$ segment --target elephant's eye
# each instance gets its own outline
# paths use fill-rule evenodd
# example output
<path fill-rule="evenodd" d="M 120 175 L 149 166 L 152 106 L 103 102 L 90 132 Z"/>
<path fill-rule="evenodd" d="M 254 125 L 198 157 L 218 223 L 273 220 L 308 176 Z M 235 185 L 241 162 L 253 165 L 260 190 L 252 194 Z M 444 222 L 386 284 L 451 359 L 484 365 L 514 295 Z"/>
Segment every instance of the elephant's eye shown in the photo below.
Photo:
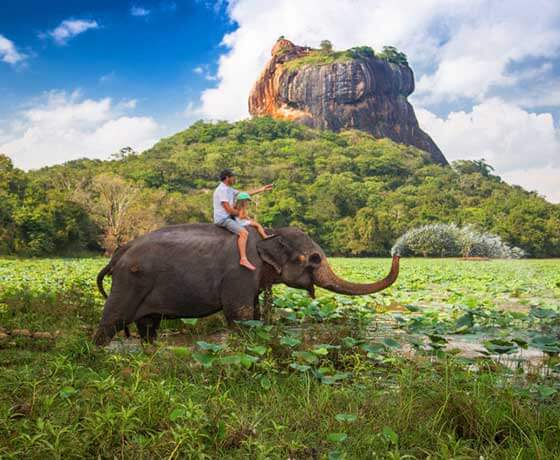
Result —
<path fill-rule="evenodd" d="M 313 265 L 318 265 L 320 264 L 322 259 L 320 254 L 316 253 L 314 253 L 309 256 L 309 263 Z"/>

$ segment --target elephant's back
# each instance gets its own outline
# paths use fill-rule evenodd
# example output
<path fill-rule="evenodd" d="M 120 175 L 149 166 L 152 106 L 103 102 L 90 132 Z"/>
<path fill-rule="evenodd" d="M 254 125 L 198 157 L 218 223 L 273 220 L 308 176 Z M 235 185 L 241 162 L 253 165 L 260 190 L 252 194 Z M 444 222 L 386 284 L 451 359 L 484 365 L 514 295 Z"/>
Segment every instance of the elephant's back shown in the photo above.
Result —
<path fill-rule="evenodd" d="M 185 224 L 165 227 L 147 234 L 133 242 L 122 262 L 128 265 L 136 263 L 143 265 L 144 270 L 154 269 L 161 270 L 163 266 L 171 266 L 184 264 L 188 258 L 189 264 L 209 260 L 213 265 L 225 262 L 232 250 L 236 249 L 236 236 L 226 230 L 213 224 Z"/>

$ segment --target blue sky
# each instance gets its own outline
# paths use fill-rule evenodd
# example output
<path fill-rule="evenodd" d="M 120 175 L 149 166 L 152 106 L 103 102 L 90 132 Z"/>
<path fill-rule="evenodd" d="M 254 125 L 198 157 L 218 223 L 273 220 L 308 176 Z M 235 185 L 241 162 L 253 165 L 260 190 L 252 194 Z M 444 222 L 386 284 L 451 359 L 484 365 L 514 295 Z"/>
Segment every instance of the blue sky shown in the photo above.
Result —
<path fill-rule="evenodd" d="M 298 44 L 317 46 L 322 39 L 330 39 L 337 50 L 367 44 L 378 50 L 384 45 L 395 45 L 407 54 L 416 77 L 416 91 L 410 98 L 422 127 L 432 136 L 450 160 L 486 158 L 504 179 L 536 191 L 560 203 L 560 26 L 560 2 L 556 0 L 354 0 L 277 0 L 269 2 L 260 0 L 124 1 L 2 1 L 0 14 L 0 152 L 8 154 L 19 168 L 34 168 L 81 157 L 106 158 L 125 144 L 140 150 L 202 118 L 236 120 L 247 117 L 247 99 L 251 86 L 266 62 L 275 39 L 281 34 Z"/>
<path fill-rule="evenodd" d="M 186 100 L 195 98 L 211 82 L 204 77 L 214 71 L 221 50 L 219 45 L 224 34 L 234 27 L 225 14 L 224 9 L 202 2 L 144 2 L 140 4 L 112 1 L 4 1 L 0 18 L 0 34 L 14 42 L 19 50 L 28 56 L 19 67 L 0 65 L 0 117 L 4 118 L 10 115 L 15 107 L 25 106 L 45 92 L 56 90 L 67 91 L 81 90 L 88 98 L 136 99 L 138 113 L 144 113 L 176 127 L 181 124 L 176 114 L 184 112 Z M 55 29 L 66 19 L 73 20 L 95 21 L 97 26 L 79 34 L 62 44 L 44 35 Z M 201 65 L 208 65 L 203 74 L 195 73 L 193 69 Z M 141 13 L 145 16 L 134 16 L 132 12 Z"/>

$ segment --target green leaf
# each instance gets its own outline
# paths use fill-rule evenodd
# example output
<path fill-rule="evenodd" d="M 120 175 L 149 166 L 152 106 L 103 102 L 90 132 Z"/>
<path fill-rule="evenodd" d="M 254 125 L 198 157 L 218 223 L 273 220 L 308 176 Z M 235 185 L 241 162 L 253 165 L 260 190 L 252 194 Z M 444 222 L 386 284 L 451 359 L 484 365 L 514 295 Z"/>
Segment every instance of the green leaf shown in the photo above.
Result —
<path fill-rule="evenodd" d="M 486 349 L 492 353 L 503 354 L 511 354 L 517 350 L 517 346 L 513 342 L 501 339 L 492 339 L 482 342 Z"/>
<path fill-rule="evenodd" d="M 328 451 L 328 460 L 341 460 L 345 458 L 345 457 L 344 453 L 338 450 Z"/>
<path fill-rule="evenodd" d="M 292 353 L 294 357 L 308 363 L 309 364 L 314 364 L 318 362 L 318 360 L 317 356 L 310 352 L 306 351 L 297 351 L 299 352 L 294 352 Z"/>
<path fill-rule="evenodd" d="M 407 305 L 404 305 L 406 309 L 407 309 L 411 312 L 417 312 L 421 311 L 420 307 L 413 305 L 405 304 Z"/>
<path fill-rule="evenodd" d="M 335 419 L 340 422 L 353 422 L 357 420 L 357 416 L 353 414 L 341 413 L 337 414 L 336 413 Z"/>
<path fill-rule="evenodd" d="M 210 367 L 212 366 L 214 359 L 213 357 L 206 353 L 194 352 L 192 355 L 193 359 L 194 359 L 205 367 L 209 368 Z"/>
<path fill-rule="evenodd" d="M 204 341 L 197 341 L 196 343 L 198 347 L 204 350 L 215 352 L 219 351 L 224 349 L 224 345 L 220 344 L 213 343 L 209 343 Z"/>
<path fill-rule="evenodd" d="M 391 338 L 384 338 L 383 341 L 383 343 L 387 346 L 391 348 L 397 349 L 401 348 L 401 347 L 400 343 Z"/>
<path fill-rule="evenodd" d="M 312 353 L 319 356 L 324 356 L 328 355 L 329 352 L 327 348 L 323 347 L 319 347 L 311 350 Z"/>
<path fill-rule="evenodd" d="M 264 355 L 267 351 L 267 348 L 263 346 L 259 345 L 251 347 L 248 347 L 248 350 L 260 356 Z"/>
<path fill-rule="evenodd" d="M 361 349 L 369 353 L 378 354 L 384 351 L 385 351 L 385 345 L 383 344 L 372 342 L 374 343 L 366 343 L 361 345 Z"/>
<path fill-rule="evenodd" d="M 192 326 L 196 325 L 198 322 L 199 321 L 198 318 L 181 318 L 181 321 L 185 324 Z"/>
<path fill-rule="evenodd" d="M 360 342 L 352 337 L 345 337 L 342 339 L 342 343 L 345 347 L 350 348 L 358 344 Z"/>
<path fill-rule="evenodd" d="M 473 313 L 469 312 L 457 319 L 455 326 L 458 330 L 459 329 L 463 330 L 472 328 L 474 324 L 473 317 Z"/>
<path fill-rule="evenodd" d="M 78 392 L 77 391 L 74 387 L 70 386 L 65 386 L 60 389 L 59 394 L 62 398 L 68 398 L 74 394 Z"/>
<path fill-rule="evenodd" d="M 191 355 L 191 351 L 188 347 L 180 346 L 171 346 L 173 347 L 169 347 L 169 348 L 173 354 L 181 358 L 185 358 L 190 356 Z"/>
<path fill-rule="evenodd" d="M 448 340 L 444 337 L 440 335 L 434 334 L 428 334 L 428 336 L 430 339 L 432 343 L 437 344 L 443 345 L 448 343 Z"/>
<path fill-rule="evenodd" d="M 333 375 L 321 375 L 321 383 L 328 385 L 336 384 L 337 383 L 343 380 L 344 380 L 348 379 L 351 375 L 351 374 L 347 372 L 345 373 L 337 373 Z"/>
<path fill-rule="evenodd" d="M 558 391 L 555 387 L 553 387 L 546 385 L 539 385 L 538 389 L 539 397 L 543 399 L 546 399 L 551 397 L 555 395 Z"/>
<path fill-rule="evenodd" d="M 525 340 L 521 338 L 512 338 L 512 342 L 513 342 L 523 349 L 527 349 L 528 347 L 528 342 Z"/>
<path fill-rule="evenodd" d="M 255 363 L 258 361 L 258 358 L 247 354 L 241 354 L 240 357 L 240 361 L 243 366 L 248 369 Z"/>
<path fill-rule="evenodd" d="M 267 376 L 262 376 L 260 379 L 260 385 L 264 390 L 268 390 L 271 388 L 272 384 L 270 380 Z"/>
<path fill-rule="evenodd" d="M 169 415 L 169 419 L 173 422 L 181 418 L 184 418 L 187 414 L 187 410 L 183 407 L 178 407 L 174 409 L 173 410 Z"/>
<path fill-rule="evenodd" d="M 329 433 L 327 436 L 327 440 L 331 442 L 339 443 L 345 441 L 348 437 L 346 433 L 340 432 L 338 433 Z"/>
<path fill-rule="evenodd" d="M 239 365 L 241 362 L 241 357 L 238 355 L 229 355 L 219 358 L 219 360 L 220 364 L 229 365 Z"/>
<path fill-rule="evenodd" d="M 382 430 L 383 435 L 386 440 L 395 445 L 399 444 L 398 443 L 399 438 L 397 434 L 392 428 L 388 426 L 384 426 Z"/>
<path fill-rule="evenodd" d="M 301 365 L 296 363 L 292 363 L 288 366 L 300 372 L 305 372 L 311 369 L 311 367 L 307 365 Z"/>
<path fill-rule="evenodd" d="M 301 344 L 301 340 L 299 338 L 289 335 L 288 335 L 281 337 L 280 344 L 285 345 L 289 347 L 294 347 L 300 344 Z"/>

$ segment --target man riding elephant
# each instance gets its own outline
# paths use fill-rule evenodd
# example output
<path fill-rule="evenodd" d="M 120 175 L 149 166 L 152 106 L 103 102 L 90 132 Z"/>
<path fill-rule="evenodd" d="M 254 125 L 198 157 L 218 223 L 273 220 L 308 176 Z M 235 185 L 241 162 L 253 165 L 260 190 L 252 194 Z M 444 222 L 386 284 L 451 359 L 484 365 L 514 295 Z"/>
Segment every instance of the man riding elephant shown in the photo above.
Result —
<path fill-rule="evenodd" d="M 235 200 L 239 192 L 232 187 L 235 183 L 236 179 L 235 174 L 229 169 L 224 169 L 220 174 L 220 183 L 215 190 L 213 196 L 213 219 L 215 224 L 225 228 L 238 236 L 237 242 L 240 259 L 239 264 L 249 270 L 254 271 L 256 268 L 249 260 L 246 253 L 247 241 L 249 233 L 237 219 L 239 212 L 235 207 Z M 272 183 L 248 192 L 252 195 L 273 189 Z"/>

